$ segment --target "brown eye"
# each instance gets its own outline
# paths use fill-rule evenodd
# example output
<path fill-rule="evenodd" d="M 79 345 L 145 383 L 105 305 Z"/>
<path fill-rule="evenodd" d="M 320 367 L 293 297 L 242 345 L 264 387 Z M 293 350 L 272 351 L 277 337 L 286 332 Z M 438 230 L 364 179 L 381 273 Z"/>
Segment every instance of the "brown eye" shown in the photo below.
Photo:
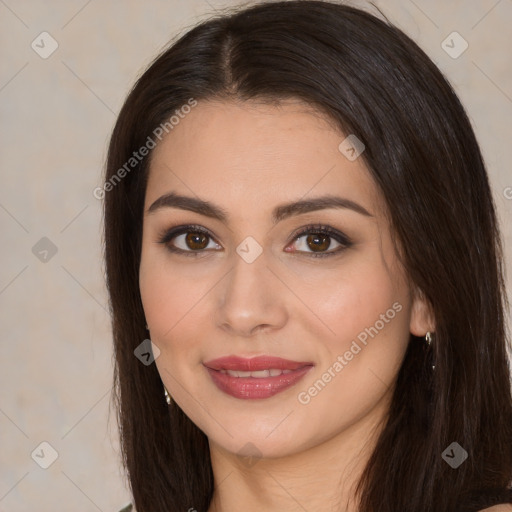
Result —
<path fill-rule="evenodd" d="M 161 236 L 159 242 L 165 245 L 169 251 L 191 256 L 204 254 L 211 251 L 211 249 L 218 250 L 223 249 L 214 239 L 211 235 L 202 228 L 194 226 L 179 226 L 168 231 Z"/>
<path fill-rule="evenodd" d="M 206 248 L 208 244 L 209 236 L 203 233 L 198 233 L 191 232 L 187 233 L 184 241 L 191 250 L 200 250 Z"/>
<path fill-rule="evenodd" d="M 288 247 L 286 252 L 301 253 L 307 256 L 321 257 L 324 256 L 331 256 L 342 253 L 346 249 L 350 248 L 353 244 L 351 240 L 343 233 L 327 225 L 315 225 L 307 226 L 299 232 L 295 234 L 293 245 Z"/>
<path fill-rule="evenodd" d="M 307 236 L 306 241 L 307 244 L 310 249 L 315 252 L 322 252 L 327 250 L 330 246 L 331 240 L 329 236 L 324 234 L 319 233 L 317 234 L 311 234 Z"/>

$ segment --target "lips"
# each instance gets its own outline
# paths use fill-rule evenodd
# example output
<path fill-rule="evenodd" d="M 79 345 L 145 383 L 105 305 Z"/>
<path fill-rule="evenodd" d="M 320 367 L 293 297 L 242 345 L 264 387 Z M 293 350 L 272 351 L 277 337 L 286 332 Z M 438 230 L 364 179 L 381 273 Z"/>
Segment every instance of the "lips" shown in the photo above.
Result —
<path fill-rule="evenodd" d="M 203 363 L 215 385 L 223 392 L 234 397 L 242 399 L 257 399 L 268 398 L 296 384 L 313 367 L 313 363 L 295 361 L 269 356 L 259 356 L 248 359 L 236 356 L 228 356 Z"/>
<path fill-rule="evenodd" d="M 214 370 L 226 370 L 243 371 L 248 372 L 273 369 L 286 370 L 294 370 L 308 366 L 312 366 L 313 363 L 309 362 L 298 362 L 270 356 L 259 356 L 251 358 L 244 358 L 236 356 L 230 356 L 212 360 L 204 363 L 205 366 Z"/>

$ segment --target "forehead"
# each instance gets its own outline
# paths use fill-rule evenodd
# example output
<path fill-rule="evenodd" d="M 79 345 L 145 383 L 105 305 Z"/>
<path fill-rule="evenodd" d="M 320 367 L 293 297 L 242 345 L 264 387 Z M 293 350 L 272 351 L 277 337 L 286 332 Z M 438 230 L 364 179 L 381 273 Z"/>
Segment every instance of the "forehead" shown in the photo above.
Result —
<path fill-rule="evenodd" d="M 199 102 L 163 139 L 152 152 L 146 200 L 149 204 L 161 195 L 172 191 L 210 199 L 227 207 L 264 210 L 265 205 L 328 194 L 340 194 L 371 207 L 374 212 L 377 205 L 382 208 L 382 199 L 362 159 L 349 160 L 338 147 L 347 138 L 320 112 L 297 100 L 289 100 L 276 105 L 252 102 L 212 101 Z"/>

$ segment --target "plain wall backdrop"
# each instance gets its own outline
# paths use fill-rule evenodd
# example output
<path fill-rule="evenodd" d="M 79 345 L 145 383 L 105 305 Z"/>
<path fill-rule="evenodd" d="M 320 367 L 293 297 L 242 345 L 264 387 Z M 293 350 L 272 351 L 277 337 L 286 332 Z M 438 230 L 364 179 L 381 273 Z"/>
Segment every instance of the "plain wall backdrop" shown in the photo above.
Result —
<path fill-rule="evenodd" d="M 0 298 L 0 512 L 48 512 L 58 510 L 116 512 L 131 499 L 121 470 L 115 413 L 108 414 L 112 377 L 112 345 L 103 273 L 101 232 L 102 204 L 92 193 L 100 184 L 108 139 L 119 109 L 134 81 L 169 40 L 222 7 L 241 5 L 237 1 L 197 0 L 76 0 L 70 1 L 0 0 L 0 231 L 1 235 Z M 413 38 L 447 75 L 467 109 L 485 157 L 503 229 L 508 269 L 512 263 L 512 172 L 511 120 L 512 116 L 512 0 L 391 0 L 375 2 L 391 20 Z"/>

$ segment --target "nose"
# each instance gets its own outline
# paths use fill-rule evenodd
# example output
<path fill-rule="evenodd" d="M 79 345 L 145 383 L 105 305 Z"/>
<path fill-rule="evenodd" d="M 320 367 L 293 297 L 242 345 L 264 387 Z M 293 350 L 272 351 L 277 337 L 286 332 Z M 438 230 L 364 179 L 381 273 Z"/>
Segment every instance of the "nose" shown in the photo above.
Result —
<path fill-rule="evenodd" d="M 269 332 L 282 328 L 288 320 L 288 313 L 286 301 L 286 288 L 267 264 L 264 251 L 256 260 L 251 263 L 246 262 L 238 254 L 234 255 L 234 263 L 232 268 L 221 282 L 221 286 L 216 287 L 217 299 L 216 303 L 215 320 L 217 326 L 232 335 L 240 337 L 249 337 L 261 332 Z"/>

